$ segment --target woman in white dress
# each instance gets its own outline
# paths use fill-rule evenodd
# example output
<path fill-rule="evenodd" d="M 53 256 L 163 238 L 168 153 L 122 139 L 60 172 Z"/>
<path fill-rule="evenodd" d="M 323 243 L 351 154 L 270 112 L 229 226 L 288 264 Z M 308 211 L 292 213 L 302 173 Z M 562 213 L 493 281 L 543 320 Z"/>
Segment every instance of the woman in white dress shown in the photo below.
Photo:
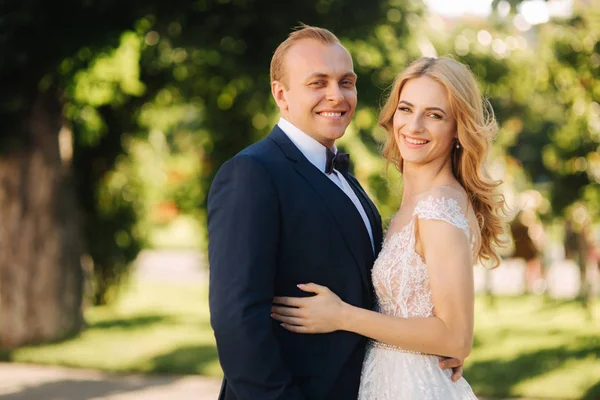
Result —
<path fill-rule="evenodd" d="M 403 173 L 403 189 L 401 206 L 391 222 L 381 251 L 371 273 L 377 301 L 377 310 L 370 311 L 345 303 L 327 288 L 314 283 L 300 284 L 299 288 L 316 295 L 304 298 L 279 297 L 274 299 L 273 316 L 289 331 L 311 334 L 345 330 L 371 338 L 364 361 L 359 394 L 359 400 L 438 399 L 477 399 L 465 379 L 452 382 L 449 370 L 440 370 L 438 363 L 442 356 L 464 360 L 469 354 L 473 343 L 474 297 L 473 267 L 479 258 L 500 262 L 493 246 L 500 244 L 504 226 L 500 217 L 504 209 L 504 197 L 496 192 L 499 182 L 491 180 L 485 172 L 484 163 L 497 127 L 490 104 L 483 99 L 473 76 L 467 67 L 454 60 L 443 58 L 419 58 L 398 76 L 380 115 L 379 124 L 388 131 L 383 155 Z"/>

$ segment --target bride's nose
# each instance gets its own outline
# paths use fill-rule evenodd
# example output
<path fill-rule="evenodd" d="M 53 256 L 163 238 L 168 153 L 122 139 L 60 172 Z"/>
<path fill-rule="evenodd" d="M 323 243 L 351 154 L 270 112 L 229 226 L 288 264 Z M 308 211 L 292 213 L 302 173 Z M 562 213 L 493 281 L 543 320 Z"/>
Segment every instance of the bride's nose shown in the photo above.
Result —
<path fill-rule="evenodd" d="M 412 114 L 409 118 L 411 118 L 407 122 L 405 126 L 405 129 L 407 133 L 419 133 L 424 131 L 424 127 L 422 118 L 421 116 L 416 114 Z"/>

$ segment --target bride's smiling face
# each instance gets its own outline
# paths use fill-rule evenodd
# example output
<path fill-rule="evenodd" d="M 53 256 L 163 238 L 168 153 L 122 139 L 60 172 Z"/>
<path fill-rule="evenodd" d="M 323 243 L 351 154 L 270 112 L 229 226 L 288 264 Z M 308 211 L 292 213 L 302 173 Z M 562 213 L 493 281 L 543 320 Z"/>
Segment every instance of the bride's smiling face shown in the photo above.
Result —
<path fill-rule="evenodd" d="M 435 160 L 445 160 L 449 158 L 456 138 L 456 120 L 451 110 L 448 92 L 441 84 L 426 76 L 422 76 L 410 80 L 405 83 L 400 94 L 398 105 L 393 118 L 393 130 L 400 153 L 404 163 L 404 168 L 408 164 L 420 165 L 429 163 Z"/>

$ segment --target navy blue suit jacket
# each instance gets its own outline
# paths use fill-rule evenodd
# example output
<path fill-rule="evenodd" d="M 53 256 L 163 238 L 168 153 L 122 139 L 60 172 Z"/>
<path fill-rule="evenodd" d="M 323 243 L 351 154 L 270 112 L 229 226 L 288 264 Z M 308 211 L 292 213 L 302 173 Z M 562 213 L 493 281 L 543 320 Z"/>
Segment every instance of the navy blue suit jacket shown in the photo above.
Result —
<path fill-rule="evenodd" d="M 375 257 L 367 230 L 354 204 L 329 178 L 310 163 L 277 125 L 268 137 L 242 151 L 223 165 L 213 181 L 208 197 L 208 215 L 211 324 L 215 333 L 219 357 L 225 375 L 220 396 L 221 400 L 245 400 L 356 399 L 366 339 L 352 333 L 342 331 L 316 335 L 292 333 L 284 329 L 269 316 L 273 296 L 308 296 L 295 285 L 311 282 L 326 286 L 348 303 L 368 309 L 373 307 L 373 292 L 370 274 Z M 375 207 L 353 176 L 346 174 L 347 179 L 361 202 L 370 220 L 377 254 L 382 240 L 381 219 Z"/>

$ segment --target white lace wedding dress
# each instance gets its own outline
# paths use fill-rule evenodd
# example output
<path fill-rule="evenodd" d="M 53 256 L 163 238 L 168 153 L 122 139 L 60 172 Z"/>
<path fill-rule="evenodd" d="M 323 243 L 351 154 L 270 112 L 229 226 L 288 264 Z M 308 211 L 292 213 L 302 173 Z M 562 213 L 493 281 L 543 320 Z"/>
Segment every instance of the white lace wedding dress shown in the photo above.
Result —
<path fill-rule="evenodd" d="M 400 318 L 425 317 L 435 316 L 435 309 L 432 302 L 426 265 L 415 251 L 415 219 L 433 219 L 445 221 L 461 229 L 470 241 L 472 251 L 474 246 L 474 236 L 470 234 L 468 221 L 452 192 L 453 188 L 438 188 L 420 199 L 414 207 L 410 221 L 400 230 L 389 234 L 373 267 L 372 276 L 377 299 L 378 312 Z M 371 341 L 368 346 L 363 366 L 358 400 L 389 400 L 412 399 L 434 400 L 477 399 L 464 377 L 455 383 L 450 380 L 451 370 L 440 370 L 438 356 L 412 352 L 378 342 Z"/>

